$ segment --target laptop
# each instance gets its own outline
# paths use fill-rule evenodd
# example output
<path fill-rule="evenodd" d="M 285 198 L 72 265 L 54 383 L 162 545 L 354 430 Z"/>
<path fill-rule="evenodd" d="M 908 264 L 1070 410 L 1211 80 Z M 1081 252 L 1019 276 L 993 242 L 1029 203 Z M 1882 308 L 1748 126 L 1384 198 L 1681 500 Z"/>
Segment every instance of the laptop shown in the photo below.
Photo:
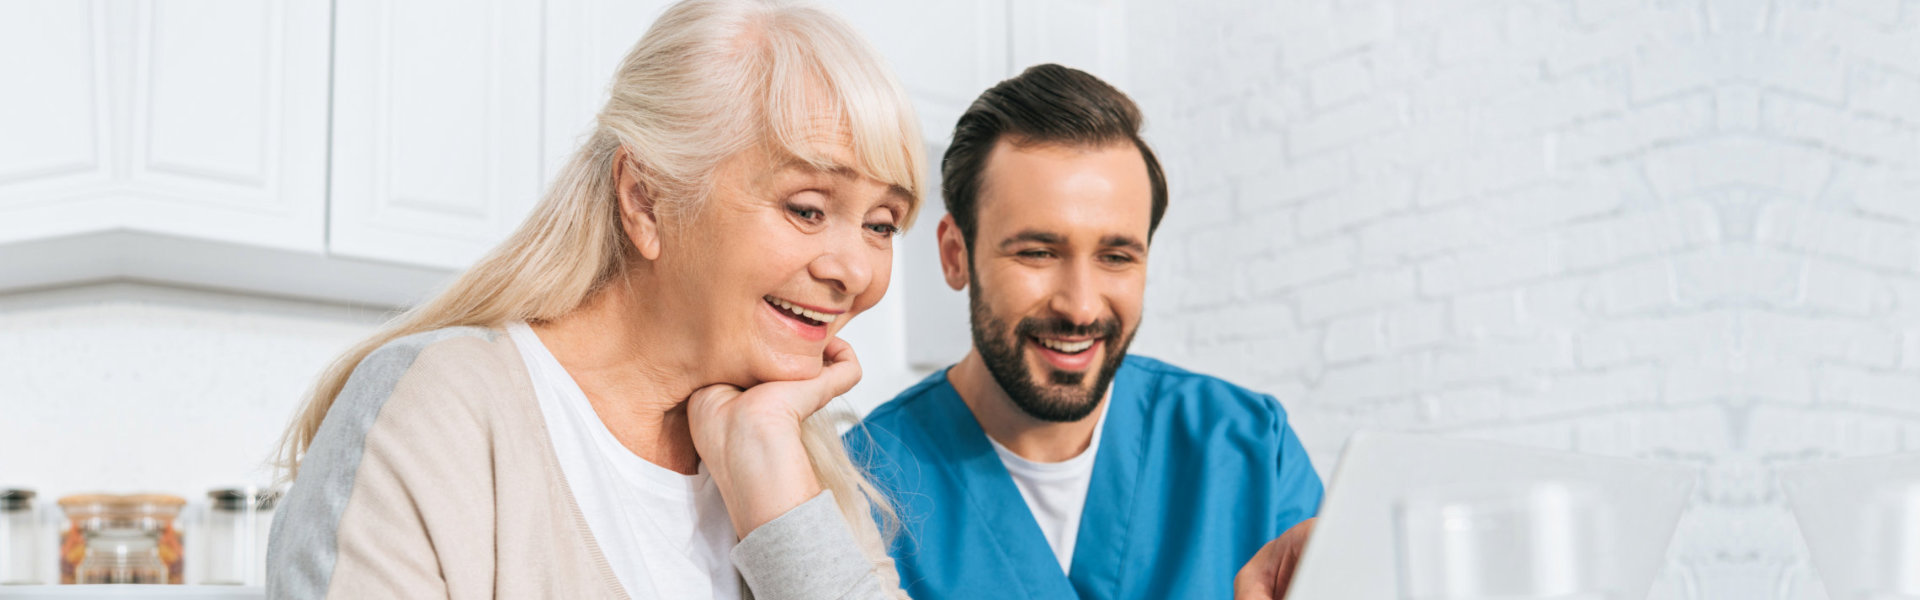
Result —
<path fill-rule="evenodd" d="M 1497 599 L 1638 600 L 1646 597 L 1663 564 L 1678 520 L 1698 479 L 1698 468 L 1673 463 L 1584 455 L 1431 435 L 1361 432 L 1350 438 L 1334 473 L 1313 534 L 1288 591 L 1288 600 L 1416 600 Z"/>

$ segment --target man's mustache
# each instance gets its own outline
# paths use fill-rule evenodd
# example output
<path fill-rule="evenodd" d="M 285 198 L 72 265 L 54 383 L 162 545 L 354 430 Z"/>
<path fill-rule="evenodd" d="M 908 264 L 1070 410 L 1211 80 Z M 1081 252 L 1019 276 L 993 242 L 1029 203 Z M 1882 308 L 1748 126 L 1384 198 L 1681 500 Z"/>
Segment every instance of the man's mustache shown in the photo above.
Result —
<path fill-rule="evenodd" d="M 1116 336 L 1120 327 L 1117 319 L 1103 319 L 1085 324 L 1075 324 L 1068 320 L 1060 318 L 1026 317 L 1015 326 L 1016 335 L 1024 337 L 1088 337 L 1111 338 Z"/>

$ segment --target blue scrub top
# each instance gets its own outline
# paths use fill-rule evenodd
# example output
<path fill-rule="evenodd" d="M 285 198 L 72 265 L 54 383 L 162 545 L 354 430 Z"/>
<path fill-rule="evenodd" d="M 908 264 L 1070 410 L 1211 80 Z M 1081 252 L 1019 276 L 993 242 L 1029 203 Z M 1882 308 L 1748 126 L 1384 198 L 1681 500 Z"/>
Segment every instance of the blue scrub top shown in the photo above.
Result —
<path fill-rule="evenodd" d="M 1053 598 L 1122 599 L 1231 598 L 1234 575 L 1263 545 L 1316 512 L 1324 490 L 1281 406 L 1273 397 L 1141 356 L 1127 356 L 1115 377 L 1108 402 L 1107 415 L 1069 572 L 1064 574 L 1020 493 L 978 423 L 941 370 L 875 410 L 843 438 L 852 454 L 897 506 L 902 528 L 889 547 L 907 592 L 916 599 Z"/>

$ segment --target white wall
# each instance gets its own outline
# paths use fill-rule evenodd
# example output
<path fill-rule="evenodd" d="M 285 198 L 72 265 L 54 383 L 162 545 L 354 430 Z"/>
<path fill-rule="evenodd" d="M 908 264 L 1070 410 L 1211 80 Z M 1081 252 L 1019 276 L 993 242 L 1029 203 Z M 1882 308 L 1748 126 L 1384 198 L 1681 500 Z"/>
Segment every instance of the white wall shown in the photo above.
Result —
<path fill-rule="evenodd" d="M 62 494 L 91 491 L 162 491 L 201 501 L 212 487 L 270 481 L 265 463 L 299 400 L 325 363 L 373 330 L 382 314 L 331 305 L 122 283 L 0 296 L 0 483 L 36 488 L 48 502 Z"/>
<path fill-rule="evenodd" d="M 1361 428 L 1432 431 L 1584 452 L 1674 461 L 1706 468 L 1654 599 L 1821 599 L 1769 466 L 1812 459 L 1920 450 L 1920 141 L 1920 3 L 1909 1 L 1446 1 L 1251 0 L 1198 3 L 1129 2 L 1133 95 L 1149 113 L 1149 134 L 1170 174 L 1174 203 L 1153 248 L 1148 324 L 1137 349 L 1272 392 L 1285 403 L 1324 476 L 1349 433 Z"/>

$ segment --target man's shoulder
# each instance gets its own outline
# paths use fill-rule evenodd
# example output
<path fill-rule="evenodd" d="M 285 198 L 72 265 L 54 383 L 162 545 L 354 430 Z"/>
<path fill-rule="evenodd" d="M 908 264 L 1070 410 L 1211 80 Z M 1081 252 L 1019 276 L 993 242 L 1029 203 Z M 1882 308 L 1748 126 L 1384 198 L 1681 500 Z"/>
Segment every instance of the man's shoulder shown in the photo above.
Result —
<path fill-rule="evenodd" d="M 1284 412 L 1279 403 L 1273 396 L 1226 380 L 1220 377 L 1194 371 L 1157 359 L 1140 355 L 1130 354 L 1124 359 L 1123 368 L 1134 371 L 1138 382 L 1145 386 L 1150 402 L 1182 402 L 1203 403 L 1208 409 L 1271 412 Z"/>
<path fill-rule="evenodd" d="M 942 368 L 924 378 L 875 408 L 862 419 L 862 423 L 884 426 L 895 426 L 916 412 L 928 409 L 935 398 L 943 394 L 951 394 L 955 393 L 946 377 L 946 369 Z"/>

